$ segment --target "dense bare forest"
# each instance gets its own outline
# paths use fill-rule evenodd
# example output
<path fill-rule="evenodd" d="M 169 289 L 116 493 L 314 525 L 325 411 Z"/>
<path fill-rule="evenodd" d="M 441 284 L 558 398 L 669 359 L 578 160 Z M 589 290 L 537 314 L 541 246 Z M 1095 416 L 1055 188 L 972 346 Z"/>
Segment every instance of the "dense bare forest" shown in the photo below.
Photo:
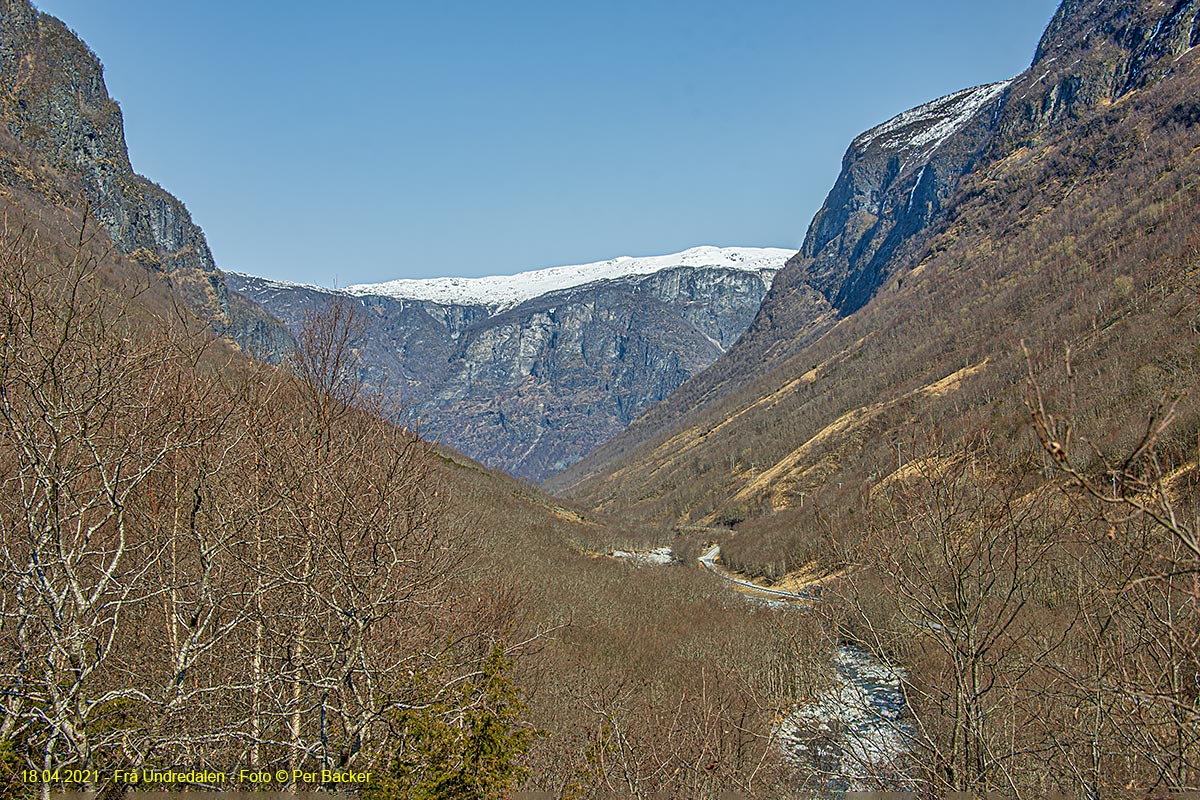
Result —
<path fill-rule="evenodd" d="M 814 621 L 765 609 L 753 614 L 694 570 L 674 570 L 633 578 L 629 568 L 584 554 L 589 547 L 636 545 L 641 539 L 418 439 L 382 397 L 366 394 L 352 369 L 355 325 L 352 307 L 336 304 L 310 320 L 291 364 L 281 369 L 246 360 L 180 307 L 153 275 L 121 262 L 83 222 L 71 242 L 36 224 L 14 227 L 3 230 L 3 568 L 2 633 L 4 778 L 9 794 L 37 793 L 44 784 L 24 782 L 24 770 L 59 770 L 63 786 L 115 792 L 137 789 L 113 778 L 122 769 L 302 775 L 282 785 L 335 787 L 334 774 L 378 797 L 504 796 L 518 785 L 586 797 L 605 789 L 640 795 L 664 789 L 685 797 L 729 789 L 778 792 L 787 773 L 770 735 L 770 720 L 826 674 Z M 232 778 L 198 784 L 229 789 Z"/>
<path fill-rule="evenodd" d="M 162 231 L 115 237 L 103 221 L 122 208 L 83 167 L 62 164 L 20 115 L 60 90 L 54 71 L 78 55 L 104 120 L 120 119 L 83 44 L 20 0 L 6 0 L 5 13 L 41 21 L 54 48 L 0 130 L 0 796 L 28 797 L 81 788 L 111 799 L 151 790 L 342 789 L 364 798 L 504 798 L 524 789 L 561 797 L 798 797 L 857 789 L 911 790 L 919 796 L 1157 797 L 1200 788 L 1200 221 L 1199 5 L 1066 1 L 1035 57 L 1048 66 L 1023 75 L 970 139 L 970 163 L 922 218 L 891 238 L 871 296 L 842 315 L 827 298 L 817 319 L 788 319 L 787 302 L 816 293 L 815 259 L 797 258 L 740 346 L 577 469 L 551 482 L 562 500 L 427 441 L 401 399 L 363 382 L 361 308 L 345 299 L 314 307 L 277 365 L 246 355 L 279 331 L 265 313 L 231 301 L 194 225 L 165 259 L 143 246 Z M 919 168 L 881 213 L 910 214 L 927 170 Z M 138 202 L 157 194 L 131 178 Z M 873 231 L 874 213 L 845 224 Z"/>
<path fill-rule="evenodd" d="M 886 662 L 903 667 L 912 726 L 909 773 L 926 791 L 998 792 L 1006 796 L 1153 794 L 1200 784 L 1199 582 L 1197 547 L 1200 424 L 1195 397 L 1200 263 L 1196 185 L 1199 128 L 1195 112 L 1196 52 L 1186 43 L 1147 71 L 1136 89 L 1114 93 L 1049 125 L 1038 119 L 1063 103 L 1049 63 L 1014 83 L 1032 105 L 992 142 L 1000 156 L 964 176 L 949 207 L 924 234 L 898 250 L 872 301 L 766 371 L 715 372 L 681 393 L 708 401 L 650 412 L 671 424 L 634 426 L 595 461 L 553 486 L 584 502 L 664 526 L 717 526 L 724 565 L 768 586 L 785 585 L 798 574 L 841 576 L 824 584 L 820 611 L 844 640 L 864 645 Z M 1056 45 L 1078 64 L 1093 60 L 1120 76 L 1119 54 L 1098 43 L 1106 36 L 1126 43 L 1187 15 L 1193 6 L 1063 4 L 1063 27 L 1086 35 Z M 776 346 L 764 327 L 762 348 Z"/>

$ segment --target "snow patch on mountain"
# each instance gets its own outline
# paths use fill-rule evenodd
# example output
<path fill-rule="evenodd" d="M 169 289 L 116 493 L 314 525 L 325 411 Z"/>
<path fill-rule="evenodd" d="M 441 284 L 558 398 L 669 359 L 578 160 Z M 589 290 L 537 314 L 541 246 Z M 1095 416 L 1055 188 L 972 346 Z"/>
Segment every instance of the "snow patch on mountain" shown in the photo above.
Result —
<path fill-rule="evenodd" d="M 224 270 L 225 274 L 238 278 L 238 282 L 263 293 L 268 297 L 293 289 L 298 289 L 322 294 L 333 295 L 339 294 L 338 290 L 310 284 L 275 279 L 271 279 L 231 270 Z"/>
<path fill-rule="evenodd" d="M 968 122 L 989 103 L 999 98 L 1013 80 L 1008 80 L 960 91 L 907 111 L 860 135 L 853 143 L 853 149 L 860 152 L 877 142 L 887 150 L 906 151 L 921 150 L 932 152 Z"/>
<path fill-rule="evenodd" d="M 515 275 L 466 278 L 402 279 L 373 284 L 358 284 L 346 287 L 343 291 L 355 296 L 377 296 L 433 302 L 446 305 L 473 305 L 501 311 L 554 291 L 577 287 L 600 281 L 654 273 L 682 267 L 724 269 L 755 272 L 780 270 L 795 251 L 791 249 L 700 246 L 678 253 L 660 256 L 636 257 L 624 256 L 605 261 L 579 265 L 562 266 L 524 272 Z"/>

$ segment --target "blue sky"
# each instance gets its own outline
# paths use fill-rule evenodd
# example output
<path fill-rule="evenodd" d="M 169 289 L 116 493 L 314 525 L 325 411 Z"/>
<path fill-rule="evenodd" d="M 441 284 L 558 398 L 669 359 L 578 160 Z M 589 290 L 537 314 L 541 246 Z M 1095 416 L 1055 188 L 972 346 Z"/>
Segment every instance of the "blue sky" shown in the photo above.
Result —
<path fill-rule="evenodd" d="M 488 2 L 376 2 L 92 0 L 41 0 L 38 7 L 63 19 L 102 57 L 109 92 L 121 103 L 134 167 L 181 198 L 205 231 L 221 268 L 330 286 L 407 277 L 495 274 L 630 255 L 662 254 L 701 244 L 797 247 L 835 177 L 852 136 L 900 111 L 958 89 L 1010 77 L 1026 67 L 1057 0 L 858 2 L 647 0 Z"/>

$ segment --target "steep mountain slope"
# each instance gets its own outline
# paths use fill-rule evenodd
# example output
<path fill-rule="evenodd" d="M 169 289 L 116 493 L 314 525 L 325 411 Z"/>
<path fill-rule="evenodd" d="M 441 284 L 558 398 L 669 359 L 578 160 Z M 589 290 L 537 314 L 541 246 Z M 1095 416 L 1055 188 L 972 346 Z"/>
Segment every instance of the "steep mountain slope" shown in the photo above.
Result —
<path fill-rule="evenodd" d="M 1008 83 L 960 93 L 902 115 L 854 140 L 835 188 L 811 226 L 803 249 L 781 272 L 749 331 L 727 355 L 590 457 L 546 485 L 604 508 L 620 508 L 660 522 L 736 520 L 798 507 L 806 496 L 881 479 L 894 469 L 917 420 L 957 431 L 987 423 L 1000 438 L 1014 436 L 1023 417 L 1019 387 L 1026 372 L 1018 341 L 1024 337 L 1042 358 L 1069 343 L 1093 371 L 1075 370 L 1095 393 L 1096 442 L 1115 442 L 1118 419 L 1134 413 L 1153 391 L 1180 389 L 1193 375 L 1195 333 L 1164 314 L 1186 312 L 1195 255 L 1186 242 L 1198 227 L 1196 193 L 1198 3 L 1067 3 L 1058 9 L 1030 70 Z M 1123 351 L 1114 351 L 1117 335 L 1126 337 Z"/>
<path fill-rule="evenodd" d="M 779 275 L 747 333 L 720 361 L 634 423 L 629 431 L 551 485 L 564 488 L 591 474 L 600 474 L 650 435 L 734 391 L 739 384 L 801 351 L 842 318 L 866 303 L 895 261 L 917 248 L 956 190 L 961 177 L 972 169 L 988 142 L 1011 81 L 961 91 L 903 113 L 856 138 L 847 151 L 839 177 L 810 226 L 801 250 L 792 257 Z"/>
<path fill-rule="evenodd" d="M 0 5 L 0 118 L 7 136 L 0 143 L 0 170 L 9 185 L 41 191 L 51 186 L 40 173 L 49 169 L 79 184 L 64 189 L 66 196 L 47 196 L 53 202 L 87 202 L 92 216 L 99 222 L 118 249 L 134 261 L 163 274 L 187 307 L 245 348 L 276 359 L 290 347 L 289 335 L 268 314 L 239 298 L 231 299 L 203 234 L 181 202 L 157 184 L 135 173 L 129 160 L 120 108 L 108 95 L 99 58 L 58 19 L 39 12 L 26 0 L 1 0 Z"/>
<path fill-rule="evenodd" d="M 230 274 L 231 287 L 269 309 L 297 331 L 308 313 L 337 296 L 348 297 L 363 307 L 364 333 L 359 351 L 369 381 L 395 390 L 418 416 L 424 434 L 516 476 L 538 481 L 566 467 L 624 428 L 631 420 L 713 362 L 750 324 L 774 276 L 790 253 L 776 249 L 700 247 L 668 256 L 629 258 L 490 278 L 413 280 L 349 287 L 344 293 Z"/>

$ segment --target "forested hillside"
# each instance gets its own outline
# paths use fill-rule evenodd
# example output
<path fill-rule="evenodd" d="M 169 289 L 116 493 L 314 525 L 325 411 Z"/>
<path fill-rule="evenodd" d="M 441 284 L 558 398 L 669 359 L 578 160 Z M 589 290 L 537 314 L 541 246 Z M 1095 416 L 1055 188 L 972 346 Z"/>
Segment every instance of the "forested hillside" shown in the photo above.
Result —
<path fill-rule="evenodd" d="M 724 459 L 754 443 L 755 463 L 740 466 L 738 475 L 755 476 L 845 412 L 902 391 L 934 382 L 994 351 L 1011 352 L 1015 333 L 1036 338 L 1050 332 L 1041 321 L 1060 319 L 1042 304 L 1076 300 L 1066 288 L 1035 286 L 1029 275 L 1054 258 L 1056 279 L 1082 293 L 1109 293 L 1112 287 L 1093 272 L 1112 263 L 1100 241 L 1119 216 L 1126 238 L 1139 246 L 1184 248 L 1173 231 L 1150 237 L 1130 222 L 1140 204 L 1151 214 L 1188 215 L 1189 163 L 1194 132 L 1195 7 L 1193 3 L 1124 2 L 1120 3 L 1063 3 L 1040 43 L 1030 69 L 1010 81 L 959 93 L 911 110 L 857 137 L 847 151 L 841 175 L 809 227 L 804 246 L 777 278 L 750 330 L 723 358 L 590 457 L 546 485 L 600 503 L 614 490 L 606 487 L 605 474 L 630 475 L 630 488 L 641 481 L 620 467 L 640 461 L 655 471 L 663 451 L 674 461 L 681 453 L 657 450 L 672 432 L 693 431 Z M 816 413 L 805 437 L 746 438 L 737 426 L 723 428 L 733 438 L 709 437 L 707 430 L 761 399 L 773 407 L 775 389 L 808 385 L 817 368 L 825 374 L 811 389 L 824 404 L 836 393 L 825 390 L 832 358 L 857 364 L 870 374 L 838 408 Z M 641 510 L 647 497 L 663 495 L 656 480 L 619 493 Z M 714 465 L 730 489 L 740 480 L 726 465 Z M 1020 296 L 1015 308 L 1002 305 L 994 295 L 1003 291 Z M 1095 234 L 1094 250 L 1078 252 L 1085 230 Z M 894 339 L 893 350 L 873 350 L 877 337 Z M 695 471 L 708 476 L 711 458 L 704 458 Z M 962 303 L 978 303 L 987 313 L 966 311 Z M 1130 281 L 1140 280 L 1132 264 L 1124 265 Z M 1000 286 L 991 278 L 1001 269 L 1007 280 Z M 893 318 L 914 326 L 899 332 Z M 1160 207 L 1171 196 L 1178 211 Z M 999 264 L 992 251 L 1013 256 Z M 1071 248 L 1070 254 L 1055 254 L 1056 245 Z M 1143 189 L 1155 193 L 1157 200 L 1142 199 Z M 995 347 L 997 332 L 1010 347 Z M 795 414 L 787 424 L 805 424 Z"/>
<path fill-rule="evenodd" d="M 909 161 L 889 188 L 857 194 L 846 187 L 862 186 L 881 132 L 909 131 L 892 150 L 902 156 L 938 103 L 908 113 L 855 140 L 838 184 L 812 226 L 804 248 L 779 277 L 752 329 L 726 357 L 550 486 L 593 506 L 664 526 L 720 525 L 722 561 L 749 576 L 779 579 L 800 569 L 843 575 L 825 593 L 831 626 L 912 672 L 908 690 L 916 723 L 913 769 L 932 787 L 1029 795 L 1196 786 L 1200 779 L 1200 733 L 1196 689 L 1200 627 L 1197 467 L 1200 415 L 1195 390 L 1200 349 L 1200 119 L 1195 99 L 1200 80 L 1196 4 L 1067 2 L 1059 9 L 1028 71 L 924 158 L 939 176 L 940 147 L 971 148 L 972 156 L 915 225 L 904 227 L 924 190 L 921 163 Z"/>
<path fill-rule="evenodd" d="M 640 793 L 666 786 L 683 795 L 777 786 L 786 774 L 768 732 L 771 710 L 786 708 L 807 680 L 817 686 L 827 669 L 801 643 L 812 640 L 811 621 L 765 611 L 755 615 L 696 570 L 668 568 L 633 577 L 631 568 L 586 551 L 651 541 L 578 511 L 390 424 L 386 398 L 368 394 L 356 377 L 352 307 L 339 305 L 301 330 L 296 358 L 284 369 L 252 362 L 212 335 L 151 272 L 127 263 L 77 211 L 44 207 L 25 194 L 9 193 L 0 252 L 3 279 L 0 526 L 2 726 L 6 791 L 20 793 L 20 769 L 95 770 L 78 788 L 111 788 L 115 769 L 296 770 L 318 776 L 295 784 L 319 787 L 321 770 L 371 772 L 372 797 L 439 797 L 459 784 L 495 796 L 521 784 L 567 796 L 619 785 Z"/>

